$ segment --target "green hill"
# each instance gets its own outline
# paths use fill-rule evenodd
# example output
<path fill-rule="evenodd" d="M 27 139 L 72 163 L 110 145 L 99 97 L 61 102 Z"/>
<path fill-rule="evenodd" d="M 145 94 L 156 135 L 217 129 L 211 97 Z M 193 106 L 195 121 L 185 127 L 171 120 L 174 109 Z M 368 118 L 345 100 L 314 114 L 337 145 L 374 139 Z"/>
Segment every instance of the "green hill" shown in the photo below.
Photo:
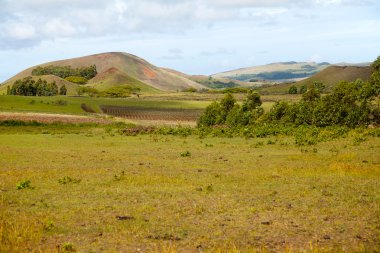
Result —
<path fill-rule="evenodd" d="M 322 82 L 326 85 L 325 91 L 331 91 L 335 85 L 341 81 L 348 81 L 350 82 L 359 79 L 366 81 L 370 78 L 372 70 L 370 66 L 329 66 L 329 67 L 314 75 L 306 79 L 299 81 L 295 83 L 291 83 L 279 84 L 268 87 L 264 87 L 260 89 L 262 94 L 284 94 L 288 93 L 289 88 L 294 85 L 298 88 L 302 87 L 304 85 L 308 85 L 314 83 L 315 81 Z"/>

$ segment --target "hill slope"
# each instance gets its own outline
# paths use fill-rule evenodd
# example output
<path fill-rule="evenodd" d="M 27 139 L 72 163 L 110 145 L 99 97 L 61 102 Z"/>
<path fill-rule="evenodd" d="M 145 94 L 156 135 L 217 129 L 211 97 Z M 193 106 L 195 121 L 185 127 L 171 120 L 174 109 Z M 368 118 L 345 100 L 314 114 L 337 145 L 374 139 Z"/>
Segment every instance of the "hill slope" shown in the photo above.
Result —
<path fill-rule="evenodd" d="M 274 63 L 266 65 L 244 68 L 239 69 L 216 74 L 213 75 L 213 77 L 218 78 L 228 78 L 230 79 L 248 82 L 251 81 L 258 82 L 262 81 L 277 82 L 286 82 L 298 80 L 309 77 L 318 72 L 324 69 L 329 66 L 329 63 L 302 62 L 301 62 L 283 62 L 279 63 Z"/>
<path fill-rule="evenodd" d="M 283 93 L 281 94 L 287 93 L 290 86 L 295 85 L 298 89 L 302 86 L 314 83 L 315 81 L 322 82 L 326 85 L 326 91 L 331 91 L 335 85 L 341 81 L 346 81 L 351 82 L 356 80 L 361 79 L 365 81 L 369 80 L 372 70 L 370 66 L 333 66 L 329 66 L 329 67 L 314 75 L 304 80 L 291 84 L 292 83 L 284 84 L 280 84 L 269 87 L 264 88 L 261 90 L 263 94 L 264 93 L 278 94 Z"/>
<path fill-rule="evenodd" d="M 144 90 L 155 91 L 159 90 L 168 91 L 174 91 L 192 87 L 199 89 L 204 87 L 204 86 L 174 72 L 171 72 L 163 68 L 156 67 L 143 59 L 130 54 L 118 52 L 111 52 L 70 59 L 63 60 L 45 63 L 38 66 L 46 66 L 50 65 L 61 66 L 70 66 L 73 68 L 86 67 L 92 65 L 96 65 L 97 71 L 101 78 L 96 76 L 93 81 L 91 79 L 89 83 L 95 86 L 106 83 L 110 86 L 123 85 L 128 85 L 132 84 L 137 85 Z M 37 66 L 34 66 L 23 71 L 5 82 L 4 84 L 13 83 L 15 80 L 30 76 L 32 71 Z"/>

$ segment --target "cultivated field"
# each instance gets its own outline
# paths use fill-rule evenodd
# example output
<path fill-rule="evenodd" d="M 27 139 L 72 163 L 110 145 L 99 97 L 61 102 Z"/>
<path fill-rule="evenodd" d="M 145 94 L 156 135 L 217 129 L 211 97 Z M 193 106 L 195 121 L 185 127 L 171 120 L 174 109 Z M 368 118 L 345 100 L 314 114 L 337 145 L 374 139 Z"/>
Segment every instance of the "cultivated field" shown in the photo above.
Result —
<path fill-rule="evenodd" d="M 188 109 L 166 108 L 146 108 L 136 107 L 114 106 L 110 106 L 102 105 L 100 107 L 103 113 L 119 117 L 123 117 L 128 119 L 145 120 L 160 120 L 183 121 L 191 121 L 196 122 L 201 115 L 203 111 L 202 109 Z"/>
<path fill-rule="evenodd" d="M 281 136 L 251 139 L 189 136 L 183 137 L 168 135 L 140 135 L 132 137 L 120 135 L 118 126 L 72 125 L 49 125 L 45 126 L 0 126 L 0 252 L 213 252 L 296 251 L 318 252 L 322 251 L 373 252 L 380 249 L 380 138 L 365 135 L 368 130 L 353 130 L 345 137 L 311 146 L 297 146 L 293 137 Z"/>

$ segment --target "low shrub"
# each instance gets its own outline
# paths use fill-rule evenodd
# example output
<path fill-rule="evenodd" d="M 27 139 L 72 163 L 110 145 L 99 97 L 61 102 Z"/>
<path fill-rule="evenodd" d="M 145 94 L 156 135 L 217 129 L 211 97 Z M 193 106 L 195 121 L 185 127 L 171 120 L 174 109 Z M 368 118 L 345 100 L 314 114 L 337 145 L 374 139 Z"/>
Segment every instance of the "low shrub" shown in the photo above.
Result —
<path fill-rule="evenodd" d="M 17 190 L 26 189 L 28 188 L 33 189 L 33 187 L 31 185 L 31 181 L 29 180 L 25 180 L 20 182 L 16 185 Z"/>

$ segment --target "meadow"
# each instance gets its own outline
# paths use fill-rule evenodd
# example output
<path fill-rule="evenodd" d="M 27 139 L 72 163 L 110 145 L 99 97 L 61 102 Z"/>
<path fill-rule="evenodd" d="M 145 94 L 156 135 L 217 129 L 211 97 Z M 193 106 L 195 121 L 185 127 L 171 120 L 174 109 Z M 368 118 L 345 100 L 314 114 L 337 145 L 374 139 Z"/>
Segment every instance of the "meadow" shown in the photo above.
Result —
<path fill-rule="evenodd" d="M 14 126 L 0 125 L 0 252 L 269 252 L 273 251 L 298 252 L 378 252 L 380 248 L 380 135 L 370 135 L 372 130 L 366 129 L 352 130 L 345 136 L 306 146 L 296 145 L 294 136 L 277 135 L 260 138 L 179 136 L 158 134 L 127 136 L 120 133 L 124 125 L 112 125 L 108 126 L 92 124 L 72 125 L 24 125 Z"/>
<path fill-rule="evenodd" d="M 180 99 L 176 100 L 168 100 L 164 101 L 153 98 L 149 99 L 127 98 L 129 99 L 121 98 L 120 99 L 114 98 L 102 98 L 80 97 L 59 96 L 45 97 L 33 97 L 0 95 L 0 111 L 25 112 L 31 112 L 75 114 L 87 114 L 80 105 L 85 104 L 91 108 L 97 113 L 101 113 L 100 106 L 102 105 L 123 106 L 127 106 L 147 108 L 169 108 L 192 109 L 201 109 L 206 107 L 211 102 L 207 101 L 183 100 Z"/>

